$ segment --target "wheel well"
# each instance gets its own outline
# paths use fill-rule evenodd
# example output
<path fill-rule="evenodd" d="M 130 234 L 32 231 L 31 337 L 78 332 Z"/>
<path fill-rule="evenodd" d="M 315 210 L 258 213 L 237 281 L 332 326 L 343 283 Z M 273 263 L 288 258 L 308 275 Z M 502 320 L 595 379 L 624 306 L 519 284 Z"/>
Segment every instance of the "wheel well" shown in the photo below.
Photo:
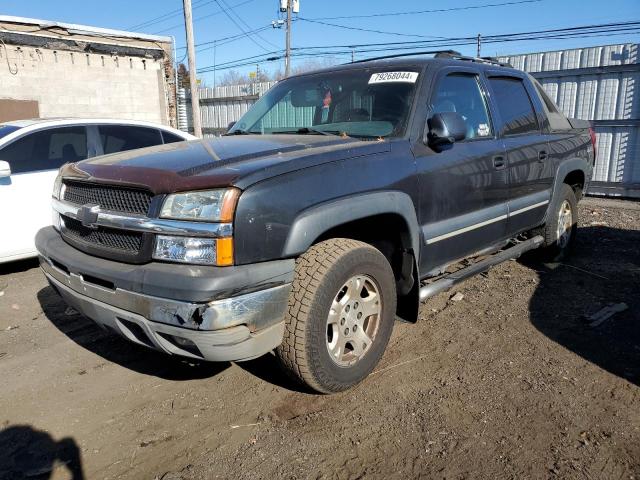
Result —
<path fill-rule="evenodd" d="M 573 189 L 577 199 L 579 200 L 582 195 L 584 189 L 585 181 L 585 176 L 583 170 L 575 170 L 568 173 L 565 178 L 563 182 L 568 185 Z"/>
<path fill-rule="evenodd" d="M 393 270 L 397 283 L 407 276 L 406 256 L 409 252 L 413 263 L 413 256 L 411 239 L 407 222 L 398 214 L 381 214 L 356 220 L 336 226 L 325 232 L 317 238 L 314 244 L 333 238 L 348 238 L 365 242 L 371 244 L 383 253 L 388 260 Z M 413 277 L 413 265 L 411 265 L 408 276 Z"/>

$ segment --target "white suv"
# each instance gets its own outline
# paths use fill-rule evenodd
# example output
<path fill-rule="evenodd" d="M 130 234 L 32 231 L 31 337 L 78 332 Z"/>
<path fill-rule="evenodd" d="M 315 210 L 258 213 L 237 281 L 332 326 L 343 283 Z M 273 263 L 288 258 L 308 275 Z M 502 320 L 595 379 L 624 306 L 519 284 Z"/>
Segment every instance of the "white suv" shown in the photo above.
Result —
<path fill-rule="evenodd" d="M 150 146 L 195 139 L 192 135 L 166 126 L 138 121 L 99 119 L 35 119 L 0 123 L 0 263 L 35 256 L 34 236 L 39 229 L 51 223 L 50 198 L 57 171 L 63 164 L 101 155 Z"/>

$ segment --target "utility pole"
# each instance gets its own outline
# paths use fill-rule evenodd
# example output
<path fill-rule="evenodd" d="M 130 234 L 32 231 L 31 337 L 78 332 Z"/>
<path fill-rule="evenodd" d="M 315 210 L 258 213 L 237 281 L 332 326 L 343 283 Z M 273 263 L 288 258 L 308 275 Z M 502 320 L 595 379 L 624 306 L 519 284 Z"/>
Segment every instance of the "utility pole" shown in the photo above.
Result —
<path fill-rule="evenodd" d="M 285 78 L 290 77 L 291 63 L 291 35 L 292 13 L 292 0 L 287 0 L 287 4 L 286 35 L 286 45 L 285 68 Z"/>
<path fill-rule="evenodd" d="M 192 119 L 194 130 L 194 135 L 202 139 L 202 134 L 200 110 L 197 82 L 197 75 L 195 55 L 194 41 L 192 19 L 192 11 L 191 0 L 183 0 L 184 10 L 184 15 L 187 39 L 187 47 L 189 70 L 191 96 L 192 112 Z"/>
<path fill-rule="evenodd" d="M 481 34 L 478 34 L 477 37 L 477 55 L 476 55 L 479 59 L 481 56 Z"/>
<path fill-rule="evenodd" d="M 355 50 L 356 49 L 352 48 L 351 55 L 351 63 L 354 63 L 355 61 Z"/>
<path fill-rule="evenodd" d="M 216 49 L 217 45 L 216 44 L 216 40 L 214 40 L 213 45 L 213 62 L 214 66 L 213 73 L 213 79 L 214 95 L 215 97 L 216 79 Z"/>

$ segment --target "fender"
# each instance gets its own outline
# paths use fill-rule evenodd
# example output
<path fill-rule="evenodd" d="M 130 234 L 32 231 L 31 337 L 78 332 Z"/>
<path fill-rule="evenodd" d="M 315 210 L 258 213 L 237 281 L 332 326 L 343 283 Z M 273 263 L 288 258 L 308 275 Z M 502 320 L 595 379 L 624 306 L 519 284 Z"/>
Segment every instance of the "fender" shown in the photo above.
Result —
<path fill-rule="evenodd" d="M 552 189 L 552 193 L 544 220 L 546 222 L 552 205 L 553 205 L 562 184 L 567 175 L 572 171 L 578 170 L 582 171 L 585 177 L 585 190 L 591 177 L 592 167 L 586 159 L 573 157 L 575 158 L 568 159 L 559 164 Z"/>
<path fill-rule="evenodd" d="M 301 212 L 295 219 L 290 229 L 283 251 L 283 258 L 294 257 L 299 255 L 306 251 L 319 236 L 330 229 L 352 221 L 382 214 L 398 214 L 403 218 L 408 226 L 412 250 L 417 262 L 420 251 L 420 232 L 413 202 L 407 193 L 393 191 L 381 191 L 369 193 L 359 194 L 342 198 L 317 205 Z"/>

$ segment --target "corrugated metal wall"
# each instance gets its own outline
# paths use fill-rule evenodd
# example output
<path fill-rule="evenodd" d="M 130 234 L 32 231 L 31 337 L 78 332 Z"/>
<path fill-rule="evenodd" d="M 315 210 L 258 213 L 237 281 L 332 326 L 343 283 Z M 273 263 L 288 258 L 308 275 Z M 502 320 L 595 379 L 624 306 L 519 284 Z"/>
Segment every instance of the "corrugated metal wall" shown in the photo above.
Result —
<path fill-rule="evenodd" d="M 184 88 L 177 88 L 177 121 L 178 129 L 185 131 L 189 130 L 191 118 L 190 113 L 187 109 L 187 97 L 186 92 Z"/>
<path fill-rule="evenodd" d="M 272 86 L 276 82 L 260 82 L 251 84 L 226 86 L 211 88 L 201 88 L 199 92 L 200 98 L 202 126 L 204 136 L 209 137 L 222 133 L 226 131 L 229 123 L 237 121 L 253 104 L 256 100 Z"/>
<path fill-rule="evenodd" d="M 640 91 L 640 64 L 638 44 L 621 44 L 615 45 L 501 57 L 501 61 L 507 61 L 517 68 L 528 72 L 537 78 L 564 114 L 570 117 L 593 121 L 597 135 L 597 158 L 590 193 L 597 193 L 640 196 Z"/>
<path fill-rule="evenodd" d="M 237 121 L 253 104 L 263 94 L 276 82 L 256 82 L 258 83 L 215 87 L 205 87 L 199 89 L 199 93 L 203 134 L 205 138 L 219 135 L 227 130 L 229 123 Z M 189 94 L 186 94 L 184 98 L 178 98 L 184 104 L 186 115 L 186 125 L 182 130 L 193 133 L 192 117 Z"/>

